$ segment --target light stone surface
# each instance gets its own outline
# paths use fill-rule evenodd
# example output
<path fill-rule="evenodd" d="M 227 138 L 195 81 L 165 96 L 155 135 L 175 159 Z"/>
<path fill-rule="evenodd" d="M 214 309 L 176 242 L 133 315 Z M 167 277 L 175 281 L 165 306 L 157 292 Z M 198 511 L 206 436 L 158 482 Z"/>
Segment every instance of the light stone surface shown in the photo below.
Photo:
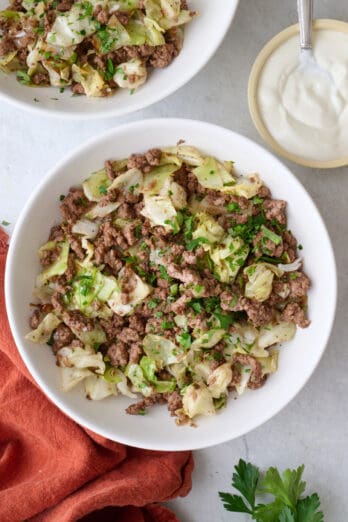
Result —
<path fill-rule="evenodd" d="M 209 522 L 246 521 L 245 516 L 226 513 L 218 499 L 217 492 L 228 490 L 233 466 L 240 457 L 249 459 L 264 469 L 272 464 L 282 468 L 306 463 L 305 477 L 309 485 L 309 491 L 317 491 L 321 496 L 326 522 L 346 522 L 348 518 L 348 499 L 347 495 L 348 475 L 348 403 L 346 390 L 348 369 L 347 341 L 348 333 L 348 268 L 347 255 L 348 233 L 348 168 L 329 171 L 315 171 L 288 163 L 291 169 L 307 189 L 320 209 L 332 239 L 336 256 L 339 279 L 339 292 L 336 322 L 327 350 L 316 372 L 302 392 L 275 418 L 243 438 L 209 449 L 196 452 L 192 493 L 186 498 L 173 501 L 169 503 L 183 522 Z M 47 171 L 70 150 L 87 139 L 119 123 L 148 117 L 184 117 L 205 120 L 230 128 L 262 143 L 251 121 L 247 106 L 247 81 L 252 64 L 262 46 L 277 32 L 296 21 L 296 1 L 260 0 L 241 0 L 233 25 L 217 54 L 199 75 L 181 90 L 151 108 L 120 119 L 81 123 L 49 119 L 18 110 L 4 103 L 0 103 L 0 218 L 14 223 L 24 203 Z M 348 6 L 340 0 L 323 0 L 315 5 L 316 17 L 348 20 Z"/>

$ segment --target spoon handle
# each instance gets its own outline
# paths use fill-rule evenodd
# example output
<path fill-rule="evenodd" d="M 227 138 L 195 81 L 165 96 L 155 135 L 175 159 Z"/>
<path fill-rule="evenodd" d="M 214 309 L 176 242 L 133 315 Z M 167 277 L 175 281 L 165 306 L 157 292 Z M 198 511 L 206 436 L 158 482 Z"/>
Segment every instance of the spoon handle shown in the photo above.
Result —
<path fill-rule="evenodd" d="M 312 33 L 313 11 L 313 0 L 297 0 L 297 5 L 299 22 L 300 26 L 300 43 L 301 49 L 312 49 Z"/>

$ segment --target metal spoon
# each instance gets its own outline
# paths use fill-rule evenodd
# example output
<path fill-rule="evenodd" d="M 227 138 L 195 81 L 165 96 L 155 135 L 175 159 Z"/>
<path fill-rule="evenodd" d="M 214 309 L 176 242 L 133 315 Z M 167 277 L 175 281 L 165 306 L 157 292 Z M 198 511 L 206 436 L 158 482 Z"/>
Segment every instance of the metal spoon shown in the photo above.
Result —
<path fill-rule="evenodd" d="M 300 29 L 300 67 L 307 67 L 311 69 L 310 73 L 325 75 L 329 80 L 333 81 L 329 71 L 321 67 L 316 61 L 313 54 L 312 38 L 313 22 L 313 0 L 297 0 L 297 6 Z"/>

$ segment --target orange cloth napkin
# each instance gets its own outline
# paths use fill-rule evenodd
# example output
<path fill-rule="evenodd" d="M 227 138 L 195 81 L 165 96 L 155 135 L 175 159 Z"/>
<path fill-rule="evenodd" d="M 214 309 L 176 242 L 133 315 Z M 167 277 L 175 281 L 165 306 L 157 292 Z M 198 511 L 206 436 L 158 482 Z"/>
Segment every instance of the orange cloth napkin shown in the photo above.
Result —
<path fill-rule="evenodd" d="M 127 447 L 99 436 L 81 427 L 68 418 L 47 399 L 34 382 L 23 364 L 12 338 L 6 316 L 4 296 L 4 269 L 7 251 L 7 236 L 0 228 L 0 522 L 70 522 L 80 520 L 87 522 L 178 522 L 176 516 L 157 502 L 186 495 L 191 488 L 192 456 L 189 452 L 154 452 Z"/>

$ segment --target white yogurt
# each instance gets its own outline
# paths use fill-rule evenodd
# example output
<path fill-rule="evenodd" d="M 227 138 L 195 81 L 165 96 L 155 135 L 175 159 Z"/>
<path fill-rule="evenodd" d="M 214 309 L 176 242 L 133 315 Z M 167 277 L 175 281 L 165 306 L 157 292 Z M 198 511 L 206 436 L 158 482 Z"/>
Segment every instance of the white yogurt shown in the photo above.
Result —
<path fill-rule="evenodd" d="M 274 139 L 286 150 L 296 155 L 310 160 L 329 161 L 348 156 L 348 34 L 332 30 L 318 30 L 314 32 L 313 52 L 315 60 L 328 74 L 319 73 L 312 67 L 300 67 L 299 35 L 293 36 L 274 51 L 265 64 L 259 79 L 258 92 L 258 104 L 263 122 Z"/>

